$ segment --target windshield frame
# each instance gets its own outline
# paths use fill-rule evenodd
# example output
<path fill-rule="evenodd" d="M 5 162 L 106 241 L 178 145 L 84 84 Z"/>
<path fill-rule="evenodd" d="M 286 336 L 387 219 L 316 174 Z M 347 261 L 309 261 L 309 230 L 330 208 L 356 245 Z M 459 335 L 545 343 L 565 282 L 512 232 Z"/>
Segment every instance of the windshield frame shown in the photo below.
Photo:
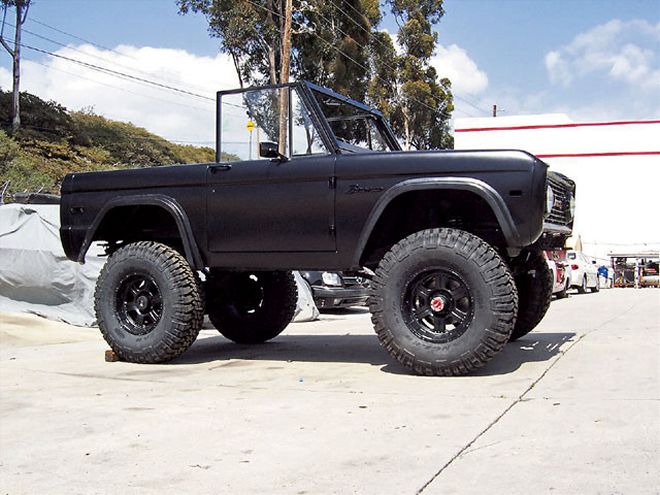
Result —
<path fill-rule="evenodd" d="M 340 154 L 346 154 L 351 152 L 342 147 L 319 103 L 315 92 L 338 100 L 357 109 L 364 114 L 369 116 L 391 151 L 401 151 L 402 149 L 393 132 L 381 112 L 363 103 L 326 88 L 306 81 L 290 83 L 248 87 L 220 91 L 216 92 L 216 162 L 220 162 L 222 154 L 221 144 L 222 140 L 221 122 L 222 118 L 222 96 L 243 93 L 250 91 L 286 88 L 290 91 L 297 90 L 300 98 L 307 109 L 312 122 L 329 153 Z M 359 152 L 370 153 L 382 153 L 382 151 L 372 151 L 361 147 Z M 289 140 L 292 136 L 291 125 L 291 120 L 289 120 Z M 291 115 L 291 99 L 289 95 L 289 115 Z"/>
<path fill-rule="evenodd" d="M 329 134 L 332 138 L 335 152 L 340 154 L 347 151 L 342 149 L 339 140 L 334 133 L 329 123 L 328 119 L 323 112 L 315 94 L 318 93 L 338 100 L 357 109 L 370 117 L 379 132 L 385 140 L 391 151 L 401 151 L 402 149 L 392 130 L 381 112 L 363 103 L 338 93 L 322 86 L 317 85 L 305 80 L 302 84 L 306 88 L 315 108 L 315 112 L 320 116 L 325 128 L 325 132 Z M 367 149 L 361 149 L 366 153 L 371 151 Z M 347 117 L 347 120 L 354 117 Z"/>

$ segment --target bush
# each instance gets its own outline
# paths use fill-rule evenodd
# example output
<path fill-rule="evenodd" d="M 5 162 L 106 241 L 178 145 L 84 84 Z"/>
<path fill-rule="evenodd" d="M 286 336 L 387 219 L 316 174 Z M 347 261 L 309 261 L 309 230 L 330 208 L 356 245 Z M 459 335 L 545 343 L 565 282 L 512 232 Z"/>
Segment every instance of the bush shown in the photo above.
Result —
<path fill-rule="evenodd" d="M 4 131 L 0 130 L 0 183 L 4 183 L 3 175 L 12 162 L 20 153 L 20 147 L 18 143 L 8 136 Z"/>
<path fill-rule="evenodd" d="M 10 136 L 1 129 L 10 129 L 9 110 L 11 102 L 11 92 L 0 91 L 0 184 L 11 179 L 11 191 L 36 190 L 43 188 L 43 192 L 58 193 L 63 178 L 66 173 L 152 166 L 181 163 L 206 163 L 214 160 L 214 149 L 175 144 L 132 124 L 109 120 L 89 110 L 70 112 L 64 107 L 52 101 L 45 101 L 28 93 L 21 93 L 21 116 L 23 127 L 16 133 Z"/>

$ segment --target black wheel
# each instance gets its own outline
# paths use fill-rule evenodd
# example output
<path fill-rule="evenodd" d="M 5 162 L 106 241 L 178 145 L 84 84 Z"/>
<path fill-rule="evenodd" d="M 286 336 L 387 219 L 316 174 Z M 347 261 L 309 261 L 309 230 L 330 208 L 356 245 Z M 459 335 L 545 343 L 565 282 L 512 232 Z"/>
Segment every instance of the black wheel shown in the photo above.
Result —
<path fill-rule="evenodd" d="M 381 343 L 394 358 L 418 374 L 433 375 L 463 375 L 486 364 L 507 342 L 515 322 L 517 307 L 517 294 L 512 276 L 506 265 L 493 248 L 477 237 L 466 232 L 453 229 L 431 229 L 416 233 L 400 241 L 383 257 L 373 279 L 370 290 L 369 306 L 376 333 Z"/>
<path fill-rule="evenodd" d="M 584 274 L 581 285 L 580 287 L 579 285 L 577 289 L 580 294 L 584 294 L 588 291 L 587 278 Z"/>
<path fill-rule="evenodd" d="M 514 262 L 514 275 L 519 299 L 517 320 L 509 341 L 515 341 L 528 333 L 538 325 L 548 310 L 551 301 L 553 284 L 553 275 L 542 251 L 538 250 L 524 254 Z"/>
<path fill-rule="evenodd" d="M 591 288 L 591 291 L 595 293 L 599 292 L 600 288 L 600 278 L 597 278 L 596 284 L 595 287 Z"/>
<path fill-rule="evenodd" d="M 262 343 L 279 335 L 293 319 L 295 313 L 297 298 L 297 288 L 294 276 L 291 272 L 217 272 L 210 274 L 207 284 L 207 311 L 211 322 L 222 335 L 236 343 L 245 344 Z"/>
<path fill-rule="evenodd" d="M 557 298 L 560 299 L 566 298 L 568 297 L 568 293 L 567 292 L 570 287 L 570 281 L 567 276 L 567 278 L 563 289 L 557 293 Z"/>
<path fill-rule="evenodd" d="M 97 281 L 95 296 L 95 308 L 99 327 L 106 341 L 122 360 L 140 363 L 155 363 L 170 360 L 182 354 L 196 339 L 203 321 L 203 301 L 201 288 L 192 270 L 184 257 L 172 248 L 156 242 L 136 242 L 122 247 L 111 256 L 103 268 Z"/>

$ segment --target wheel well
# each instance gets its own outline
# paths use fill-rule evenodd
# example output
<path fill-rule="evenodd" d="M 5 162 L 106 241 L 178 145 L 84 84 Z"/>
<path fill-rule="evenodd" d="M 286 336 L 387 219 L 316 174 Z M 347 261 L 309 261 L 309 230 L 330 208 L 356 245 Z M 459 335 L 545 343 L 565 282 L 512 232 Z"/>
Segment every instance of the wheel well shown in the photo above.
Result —
<path fill-rule="evenodd" d="M 413 191 L 401 194 L 392 200 L 381 214 L 370 235 L 360 259 L 361 266 L 375 267 L 386 252 L 396 243 L 410 234 L 429 228 L 449 227 L 464 230 L 480 237 L 498 250 L 506 248 L 506 242 L 496 216 L 486 201 L 477 194 L 469 191 L 436 189 L 436 190 Z"/>
<path fill-rule="evenodd" d="M 161 206 L 155 205 L 127 205 L 114 207 L 107 212 L 93 235 L 92 241 L 100 240 L 108 242 L 108 250 L 112 252 L 122 245 L 138 241 L 158 241 L 175 249 L 185 256 L 182 238 L 175 219 L 171 213 Z"/>

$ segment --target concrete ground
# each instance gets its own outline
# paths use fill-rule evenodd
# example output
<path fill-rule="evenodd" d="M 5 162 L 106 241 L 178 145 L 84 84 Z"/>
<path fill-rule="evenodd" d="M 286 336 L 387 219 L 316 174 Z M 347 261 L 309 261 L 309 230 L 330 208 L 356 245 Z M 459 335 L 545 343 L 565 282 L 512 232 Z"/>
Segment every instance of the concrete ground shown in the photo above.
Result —
<path fill-rule="evenodd" d="M 418 377 L 409 374 L 380 349 L 366 312 L 326 315 L 319 322 L 293 324 L 276 341 L 257 347 L 235 346 L 208 329 L 183 357 L 163 366 L 104 362 L 105 344 L 97 330 L 71 327 L 26 315 L 0 313 L 0 490 L 2 494 L 69 493 L 386 494 L 528 494 L 532 493 L 647 494 L 660 493 L 660 289 L 614 289 L 553 302 L 546 318 L 533 333 L 510 345 L 477 375 L 455 378 Z"/>

